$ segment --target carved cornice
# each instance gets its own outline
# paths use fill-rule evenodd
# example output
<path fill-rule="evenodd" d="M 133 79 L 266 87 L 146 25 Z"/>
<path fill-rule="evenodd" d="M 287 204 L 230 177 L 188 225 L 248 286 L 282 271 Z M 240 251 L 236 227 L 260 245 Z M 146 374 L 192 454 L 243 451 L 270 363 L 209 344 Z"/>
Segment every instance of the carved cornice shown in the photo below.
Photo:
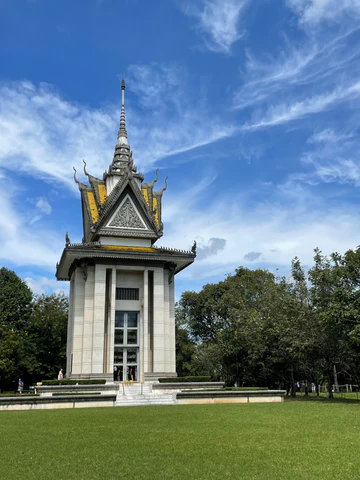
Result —
<path fill-rule="evenodd" d="M 174 253 L 174 254 L 179 253 L 184 254 L 191 255 L 195 257 L 196 255 L 193 251 L 183 250 L 181 250 L 173 248 L 158 246 L 156 247 L 155 247 L 159 252 Z"/>
<path fill-rule="evenodd" d="M 69 245 L 66 245 L 66 249 L 75 249 L 80 247 L 81 248 L 100 248 L 101 246 L 101 242 L 99 241 L 97 242 L 91 242 L 73 243 L 69 243 Z"/>
<path fill-rule="evenodd" d="M 156 239 L 160 238 L 163 234 L 163 232 L 159 231 L 155 234 L 152 230 L 148 230 L 144 231 L 127 229 L 113 229 L 106 227 L 104 227 L 97 230 L 96 233 L 98 235 L 110 236 L 125 237 L 132 237 Z"/>
<path fill-rule="evenodd" d="M 94 265 L 97 259 L 102 260 L 119 261 L 131 261 L 147 262 L 149 261 L 169 263 L 168 267 L 170 272 L 170 279 L 172 282 L 172 277 L 181 270 L 189 265 L 194 261 L 194 257 L 191 253 L 184 251 L 177 251 L 173 249 L 161 251 L 153 247 L 147 251 L 135 251 L 129 247 L 129 250 L 120 250 L 112 249 L 110 245 L 105 249 L 84 247 L 81 243 L 78 247 L 73 249 L 68 248 L 64 249 L 60 262 L 57 266 L 56 275 L 58 280 L 69 280 L 73 272 L 76 267 L 81 267 L 85 276 L 82 262 L 86 261 L 88 265 Z M 174 269 L 171 264 L 175 265 Z"/>

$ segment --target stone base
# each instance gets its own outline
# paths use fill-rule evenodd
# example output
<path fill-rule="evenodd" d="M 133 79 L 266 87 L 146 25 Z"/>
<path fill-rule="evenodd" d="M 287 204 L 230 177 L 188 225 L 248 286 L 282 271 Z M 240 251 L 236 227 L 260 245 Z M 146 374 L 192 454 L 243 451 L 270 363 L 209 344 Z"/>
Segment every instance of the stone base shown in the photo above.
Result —
<path fill-rule="evenodd" d="M 15 397 L 0 397 L 0 411 L 7 410 L 34 410 L 66 408 L 79 408 L 102 407 L 112 407 L 116 405 L 116 393 L 111 394 L 89 395 L 50 396 L 24 396 L 19 395 Z"/>
<path fill-rule="evenodd" d="M 113 384 L 113 374 L 109 373 L 90 373 L 88 374 L 72 374 L 66 375 L 66 379 L 75 380 L 106 380 L 106 383 L 112 382 Z"/>
<path fill-rule="evenodd" d="M 237 403 L 256 403 L 279 402 L 284 402 L 284 396 L 286 392 L 285 390 L 265 390 L 243 391 L 207 391 L 205 390 L 201 392 L 181 392 L 176 394 L 177 403 L 181 405 L 184 404 L 214 404 Z"/>
<path fill-rule="evenodd" d="M 178 377 L 176 372 L 145 372 L 144 375 L 144 380 L 146 383 L 150 382 L 148 383 L 158 382 L 159 378 L 174 378 Z"/>

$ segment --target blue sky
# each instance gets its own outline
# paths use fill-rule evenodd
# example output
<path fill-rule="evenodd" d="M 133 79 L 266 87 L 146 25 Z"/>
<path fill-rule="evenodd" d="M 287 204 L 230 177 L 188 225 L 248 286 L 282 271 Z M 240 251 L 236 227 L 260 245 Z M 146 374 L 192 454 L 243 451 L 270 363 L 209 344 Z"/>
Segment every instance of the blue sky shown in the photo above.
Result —
<path fill-rule="evenodd" d="M 72 177 L 74 165 L 81 171 L 83 157 L 90 173 L 101 177 L 111 162 L 116 141 L 120 109 L 122 74 L 126 81 L 126 115 L 128 135 L 136 165 L 148 181 L 154 178 L 156 168 L 160 168 L 160 184 L 168 174 L 169 186 L 163 197 L 164 235 L 157 245 L 189 249 L 196 238 L 199 253 L 195 264 L 177 276 L 177 297 L 186 289 L 199 290 L 205 283 L 218 281 L 241 265 L 288 274 L 291 259 L 297 254 L 305 265 L 311 265 L 313 248 L 320 247 L 325 253 L 342 252 L 360 245 L 359 189 L 360 183 L 359 147 L 360 91 L 360 0 L 83 0 L 73 1 L 23 0 L 0 0 L 0 264 L 16 271 L 38 293 L 68 288 L 68 284 L 56 282 L 54 271 L 64 246 L 64 235 L 67 230 L 73 243 L 82 239 L 80 196 Z"/>

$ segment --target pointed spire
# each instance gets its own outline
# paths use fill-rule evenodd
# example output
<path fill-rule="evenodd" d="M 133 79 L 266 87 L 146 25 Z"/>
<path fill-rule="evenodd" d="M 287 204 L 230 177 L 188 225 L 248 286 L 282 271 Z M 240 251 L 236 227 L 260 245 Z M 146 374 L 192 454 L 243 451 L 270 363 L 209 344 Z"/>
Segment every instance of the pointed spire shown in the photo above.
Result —
<path fill-rule="evenodd" d="M 125 82 L 122 78 L 121 88 L 122 92 L 122 99 L 119 131 L 113 159 L 108 171 L 104 173 L 103 179 L 105 180 L 109 177 L 114 175 L 119 176 L 128 175 L 129 167 L 140 188 L 141 183 L 144 178 L 142 174 L 138 172 L 136 167 L 133 162 L 132 155 L 128 141 L 125 119 L 125 102 L 124 98 L 125 86 Z M 113 187 L 107 184 L 107 195 L 109 195 Z"/>
<path fill-rule="evenodd" d="M 118 133 L 118 139 L 117 144 L 119 145 L 123 144 L 128 145 L 128 140 L 125 121 L 125 98 L 124 100 L 125 94 L 125 82 L 123 77 L 121 85 L 122 95 L 121 111 L 120 120 L 120 127 Z"/>

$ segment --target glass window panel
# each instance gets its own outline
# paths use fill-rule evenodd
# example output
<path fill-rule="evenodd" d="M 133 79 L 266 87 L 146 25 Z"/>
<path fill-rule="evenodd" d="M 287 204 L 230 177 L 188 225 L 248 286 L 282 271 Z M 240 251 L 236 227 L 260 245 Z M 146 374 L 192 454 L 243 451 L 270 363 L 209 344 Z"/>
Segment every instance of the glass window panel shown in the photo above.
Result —
<path fill-rule="evenodd" d="M 127 319 L 128 327 L 138 328 L 137 327 L 137 320 L 138 316 L 137 312 L 128 312 L 127 315 Z"/>
<path fill-rule="evenodd" d="M 127 349 L 127 361 L 129 364 L 133 363 L 137 363 L 137 349 Z"/>
<path fill-rule="evenodd" d="M 127 374 L 128 380 L 132 381 L 136 381 L 137 380 L 136 369 L 137 371 L 136 366 L 129 366 L 127 369 Z"/>
<path fill-rule="evenodd" d="M 118 347 L 115 347 L 114 350 L 114 363 L 123 363 L 123 349 Z"/>
<path fill-rule="evenodd" d="M 124 327 L 124 312 L 116 311 L 115 314 L 115 327 Z"/>
<path fill-rule="evenodd" d="M 124 331 L 121 329 L 116 329 L 115 332 L 115 344 L 123 344 L 124 342 Z"/>
<path fill-rule="evenodd" d="M 132 345 L 137 344 L 137 330 L 133 329 L 128 329 L 127 334 L 127 343 Z"/>
<path fill-rule="evenodd" d="M 114 366 L 114 381 L 122 381 L 123 377 L 123 366 Z"/>

